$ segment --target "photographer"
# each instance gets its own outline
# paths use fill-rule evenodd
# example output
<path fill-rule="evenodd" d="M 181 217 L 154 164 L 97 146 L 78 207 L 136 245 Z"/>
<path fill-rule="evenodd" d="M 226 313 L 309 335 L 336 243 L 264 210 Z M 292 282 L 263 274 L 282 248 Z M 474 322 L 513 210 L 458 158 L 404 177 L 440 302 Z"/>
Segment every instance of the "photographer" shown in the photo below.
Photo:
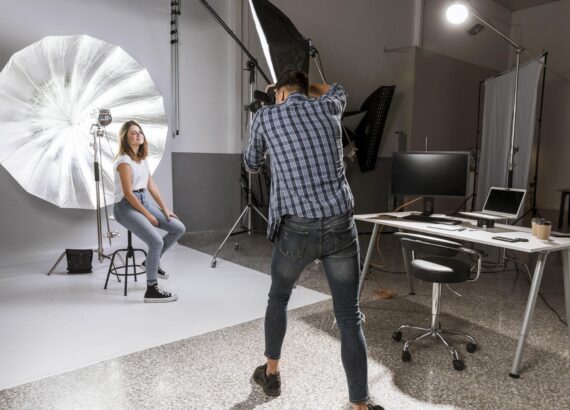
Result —
<path fill-rule="evenodd" d="M 279 396 L 281 387 L 279 364 L 282 345 L 286 331 L 287 307 L 294 285 L 305 267 L 316 259 L 322 261 L 332 294 L 335 315 L 341 335 L 341 355 L 348 382 L 349 397 L 354 409 L 383 409 L 368 402 L 366 343 L 361 325 L 362 317 L 359 306 L 359 246 L 353 214 L 354 200 L 346 178 L 343 163 L 341 117 L 346 105 L 346 93 L 340 85 L 313 84 L 309 86 L 307 75 L 302 72 L 289 71 L 281 77 L 275 87 L 277 104 L 260 109 L 252 120 L 250 141 L 244 152 L 244 163 L 249 172 L 256 172 L 260 167 L 267 152 L 271 157 L 272 182 L 270 198 L 268 238 L 275 242 L 272 259 L 271 275 L 272 279 L 265 319 L 265 355 L 268 362 L 254 370 L 253 379 L 268 395 Z"/>

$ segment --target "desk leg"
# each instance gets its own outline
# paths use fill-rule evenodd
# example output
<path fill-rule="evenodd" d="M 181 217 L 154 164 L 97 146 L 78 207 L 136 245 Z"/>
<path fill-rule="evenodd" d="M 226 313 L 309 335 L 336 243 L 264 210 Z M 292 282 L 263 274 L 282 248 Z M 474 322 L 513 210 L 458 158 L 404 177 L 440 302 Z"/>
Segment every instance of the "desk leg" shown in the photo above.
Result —
<path fill-rule="evenodd" d="M 364 264 L 361 271 L 359 289 L 359 295 L 361 295 L 364 281 L 369 270 L 371 257 L 374 251 L 375 242 L 378 235 L 379 229 L 379 224 L 374 224 L 373 230 L 368 248 L 365 258 Z"/>
<path fill-rule="evenodd" d="M 563 222 L 565 205 L 565 199 L 566 201 L 565 194 L 563 193 L 561 193 L 561 199 L 559 211 L 558 226 L 558 228 L 561 228 L 563 226 Z M 569 219 L 569 223 L 570 225 L 570 221 Z"/>
<path fill-rule="evenodd" d="M 567 323 L 570 323 L 570 250 L 562 250 L 563 272 L 563 276 L 565 300 L 566 314 L 566 319 Z M 570 338 L 570 327 L 568 327 L 568 335 Z"/>
<path fill-rule="evenodd" d="M 415 291 L 412 279 L 410 272 L 411 272 L 410 268 L 409 263 L 412 258 L 412 256 L 409 252 L 405 250 L 403 246 L 402 245 L 402 250 L 404 265 L 406 272 L 409 285 L 409 295 L 415 295 Z M 400 232 L 402 232 L 402 229 L 400 229 Z"/>
<path fill-rule="evenodd" d="M 519 378 L 520 376 L 519 372 L 523 353 L 531 322 L 537 297 L 540 286 L 545 264 L 548 254 L 549 253 L 538 253 L 538 258 L 535 267 L 531 287 L 526 306 L 520 333 L 519 338 L 511 371 L 509 375 L 514 378 Z"/>

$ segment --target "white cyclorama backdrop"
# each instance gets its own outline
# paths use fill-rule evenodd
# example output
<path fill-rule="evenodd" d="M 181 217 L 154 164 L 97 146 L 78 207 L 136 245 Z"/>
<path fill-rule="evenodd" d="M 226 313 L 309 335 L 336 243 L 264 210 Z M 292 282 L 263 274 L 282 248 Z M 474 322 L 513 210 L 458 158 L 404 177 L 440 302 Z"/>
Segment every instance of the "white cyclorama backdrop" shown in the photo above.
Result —
<path fill-rule="evenodd" d="M 516 71 L 513 69 L 498 76 L 485 81 L 485 90 L 482 131 L 482 137 L 477 188 L 477 209 L 481 209 L 491 186 L 507 186 L 509 148 L 510 148 L 515 79 Z M 535 60 L 520 65 L 514 147 L 519 150 L 514 154 L 514 167 L 512 188 L 527 188 L 528 184 L 532 150 L 536 133 L 537 99 L 542 70 L 542 64 Z"/>

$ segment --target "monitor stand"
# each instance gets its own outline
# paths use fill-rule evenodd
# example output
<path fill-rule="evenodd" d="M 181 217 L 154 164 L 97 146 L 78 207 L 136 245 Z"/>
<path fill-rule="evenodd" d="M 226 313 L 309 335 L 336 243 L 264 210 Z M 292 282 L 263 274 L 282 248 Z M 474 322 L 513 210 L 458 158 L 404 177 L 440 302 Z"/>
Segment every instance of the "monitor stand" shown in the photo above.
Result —
<path fill-rule="evenodd" d="M 424 197 L 423 200 L 423 210 L 422 215 L 425 216 L 429 216 L 433 214 L 434 212 L 434 198 L 432 197 Z"/>
<path fill-rule="evenodd" d="M 495 222 L 493 219 L 481 218 L 477 218 L 477 227 L 490 228 L 494 228 Z"/>

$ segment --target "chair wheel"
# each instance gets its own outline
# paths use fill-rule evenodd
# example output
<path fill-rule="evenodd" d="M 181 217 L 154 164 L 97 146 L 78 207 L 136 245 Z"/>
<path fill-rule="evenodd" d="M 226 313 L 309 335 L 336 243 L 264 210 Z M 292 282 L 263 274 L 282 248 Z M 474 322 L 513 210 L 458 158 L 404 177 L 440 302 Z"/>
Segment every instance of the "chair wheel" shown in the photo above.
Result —
<path fill-rule="evenodd" d="M 454 369 L 458 371 L 462 371 L 465 367 L 465 364 L 460 360 L 453 360 L 453 365 Z"/>
<path fill-rule="evenodd" d="M 411 360 L 411 355 L 409 351 L 403 351 L 401 356 L 402 360 L 402 361 L 407 362 Z"/>
<path fill-rule="evenodd" d="M 397 331 L 392 333 L 392 339 L 397 342 L 400 342 L 402 337 L 402 333 Z"/>
<path fill-rule="evenodd" d="M 240 246 L 239 242 L 236 242 L 234 245 L 234 249 L 237 250 L 238 250 Z"/>
<path fill-rule="evenodd" d="M 211 267 L 214 268 L 215 268 L 217 263 L 216 259 L 213 259 L 211 263 Z"/>
<path fill-rule="evenodd" d="M 467 343 L 466 348 L 467 352 L 472 353 L 474 353 L 477 349 L 477 345 L 473 343 Z"/>

